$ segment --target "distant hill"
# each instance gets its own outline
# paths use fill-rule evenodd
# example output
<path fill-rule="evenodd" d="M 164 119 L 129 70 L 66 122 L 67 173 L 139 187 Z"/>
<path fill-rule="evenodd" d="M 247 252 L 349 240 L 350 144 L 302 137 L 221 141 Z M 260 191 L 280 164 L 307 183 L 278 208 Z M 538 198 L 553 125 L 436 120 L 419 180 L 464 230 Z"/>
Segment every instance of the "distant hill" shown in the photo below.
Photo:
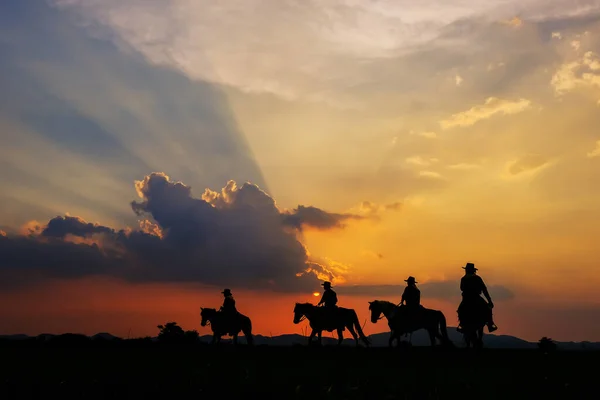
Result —
<path fill-rule="evenodd" d="M 484 338 L 484 344 L 486 348 L 499 349 L 537 349 L 537 343 L 528 341 L 509 335 L 502 335 L 486 334 Z M 306 345 L 307 338 L 298 334 L 286 334 L 277 336 L 254 335 L 256 345 L 285 346 Z M 67 336 L 82 339 L 87 337 L 79 334 L 56 335 L 45 333 L 33 337 L 22 334 L 8 335 L 0 335 L 0 339 L 9 340 L 20 340 L 35 339 L 39 341 L 48 341 L 49 339 Z M 589 342 L 556 342 L 559 350 L 600 350 L 600 342 Z M 421 330 L 412 334 L 411 345 L 416 346 L 430 346 L 430 341 L 426 331 Z M 388 345 L 389 332 L 370 335 L 369 338 L 373 347 L 384 347 Z M 96 341 L 124 340 L 105 331 L 86 338 Z M 455 329 L 449 328 L 448 332 L 451 340 L 458 347 L 464 346 L 463 338 Z M 323 345 L 334 345 L 338 342 L 334 334 L 324 333 L 323 338 Z M 349 334 L 344 332 L 345 339 L 343 343 L 344 346 L 354 346 L 354 340 L 348 338 Z M 212 335 L 204 335 L 199 338 L 201 342 L 208 343 L 212 340 Z M 239 336 L 239 343 L 245 343 L 245 337 Z M 230 342 L 230 338 L 223 337 L 222 342 Z M 155 342 L 156 337 L 147 338 Z"/>

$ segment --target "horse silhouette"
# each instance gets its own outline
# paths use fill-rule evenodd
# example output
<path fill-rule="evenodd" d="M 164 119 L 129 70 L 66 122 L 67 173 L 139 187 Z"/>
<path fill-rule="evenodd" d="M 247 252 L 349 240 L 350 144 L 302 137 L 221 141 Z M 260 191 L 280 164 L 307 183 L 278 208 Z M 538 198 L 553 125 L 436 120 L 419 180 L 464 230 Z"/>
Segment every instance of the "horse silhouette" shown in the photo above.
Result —
<path fill-rule="evenodd" d="M 205 326 L 209 324 L 213 333 L 212 344 L 216 344 L 220 342 L 222 336 L 227 335 L 232 336 L 233 345 L 237 343 L 238 334 L 242 331 L 246 338 L 248 344 L 253 345 L 252 326 L 250 318 L 238 312 L 235 316 L 229 316 L 222 313 L 213 308 L 201 308 L 201 326 Z"/>
<path fill-rule="evenodd" d="M 371 312 L 371 322 L 375 323 L 382 318 L 381 314 L 387 318 L 391 332 L 388 345 L 392 347 L 395 338 L 398 346 L 400 343 L 400 339 L 402 335 L 413 332 L 420 329 L 424 329 L 428 332 L 432 346 L 436 346 L 436 339 L 439 339 L 442 345 L 449 346 L 453 346 L 448 336 L 445 316 L 441 311 L 432 309 L 422 308 L 418 311 L 418 317 L 413 317 L 414 321 L 405 321 L 402 308 L 407 306 L 398 306 L 388 301 L 376 300 L 369 303 L 369 309 Z"/>
<path fill-rule="evenodd" d="M 474 347 L 472 348 L 479 349 L 483 347 L 483 343 L 484 329 L 489 319 L 487 314 L 488 310 L 484 310 L 475 303 L 475 304 L 465 306 L 465 310 L 459 315 L 459 321 L 462 328 L 462 334 L 467 348 Z"/>
<path fill-rule="evenodd" d="M 310 346 L 315 335 L 318 335 L 318 343 L 322 345 L 322 331 L 326 330 L 329 332 L 336 330 L 338 335 L 338 345 L 341 345 L 343 338 L 343 331 L 347 328 L 355 340 L 357 346 L 359 346 L 359 336 L 366 346 L 370 345 L 368 338 L 364 335 L 355 310 L 347 308 L 337 307 L 332 310 L 328 310 L 324 307 L 318 307 L 310 303 L 295 303 L 293 324 L 298 324 L 306 318 L 312 330 L 307 342 Z M 331 318 L 332 314 L 335 317 Z"/>

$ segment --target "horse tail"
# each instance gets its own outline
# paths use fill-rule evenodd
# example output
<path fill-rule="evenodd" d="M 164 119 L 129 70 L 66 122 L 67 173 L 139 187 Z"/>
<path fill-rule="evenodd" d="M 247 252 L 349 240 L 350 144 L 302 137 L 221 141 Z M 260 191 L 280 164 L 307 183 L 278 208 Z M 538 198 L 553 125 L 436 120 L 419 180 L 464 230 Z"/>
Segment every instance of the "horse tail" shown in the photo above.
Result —
<path fill-rule="evenodd" d="M 248 342 L 248 344 L 253 344 L 252 325 L 251 319 L 249 317 L 245 316 L 245 319 L 246 325 L 243 330 Z"/>
<path fill-rule="evenodd" d="M 447 330 L 447 323 L 446 318 L 442 311 L 438 311 L 439 315 L 439 327 L 441 335 L 445 344 L 447 345 L 452 344 L 452 343 L 449 338 Z"/>
<path fill-rule="evenodd" d="M 368 338 L 367 338 L 362 330 L 362 328 L 360 325 L 357 314 L 355 310 L 352 310 L 352 321 L 359 336 L 367 345 L 370 345 L 370 342 Z"/>

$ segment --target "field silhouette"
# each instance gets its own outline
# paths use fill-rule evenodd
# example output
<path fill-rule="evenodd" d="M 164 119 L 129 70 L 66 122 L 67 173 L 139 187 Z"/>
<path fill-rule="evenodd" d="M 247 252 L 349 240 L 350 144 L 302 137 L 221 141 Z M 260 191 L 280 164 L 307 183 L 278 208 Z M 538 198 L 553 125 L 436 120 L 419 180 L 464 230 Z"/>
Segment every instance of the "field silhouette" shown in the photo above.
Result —
<path fill-rule="evenodd" d="M 164 398 L 215 396 L 219 398 L 338 399 L 504 399 L 547 398 L 573 399 L 588 398 L 597 391 L 597 368 L 600 351 L 546 351 L 547 347 L 529 349 L 474 349 L 432 347 L 369 348 L 349 346 L 305 346 L 232 345 L 226 342 L 213 346 L 202 342 L 195 331 L 182 331 L 171 325 L 167 330 L 176 336 L 125 340 L 97 334 L 94 338 L 72 334 L 15 340 L 6 339 L 0 340 L 2 359 L 0 370 L 2 397 L 7 399 L 36 398 Z"/>

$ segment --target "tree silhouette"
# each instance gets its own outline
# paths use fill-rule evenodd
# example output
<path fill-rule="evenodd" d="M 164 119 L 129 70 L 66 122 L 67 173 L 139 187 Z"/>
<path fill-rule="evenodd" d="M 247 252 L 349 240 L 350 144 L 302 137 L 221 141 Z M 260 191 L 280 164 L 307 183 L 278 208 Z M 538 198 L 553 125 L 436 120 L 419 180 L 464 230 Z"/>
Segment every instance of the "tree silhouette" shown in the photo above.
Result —
<path fill-rule="evenodd" d="M 558 348 L 556 344 L 551 338 L 547 337 L 543 337 L 539 340 L 538 344 L 538 348 L 543 352 L 546 354 L 554 351 Z"/>
<path fill-rule="evenodd" d="M 158 325 L 157 327 L 159 330 L 158 341 L 168 342 L 181 341 L 185 334 L 184 330 L 179 326 L 178 326 L 176 322 L 168 322 L 164 325 Z"/>

